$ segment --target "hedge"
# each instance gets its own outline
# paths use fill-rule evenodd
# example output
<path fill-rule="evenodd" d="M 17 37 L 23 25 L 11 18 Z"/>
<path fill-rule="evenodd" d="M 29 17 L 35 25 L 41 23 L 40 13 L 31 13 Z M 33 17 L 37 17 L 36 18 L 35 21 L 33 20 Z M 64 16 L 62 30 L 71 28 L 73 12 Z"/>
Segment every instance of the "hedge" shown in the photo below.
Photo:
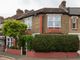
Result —
<path fill-rule="evenodd" d="M 31 45 L 31 50 L 33 50 L 37 52 L 76 52 L 79 48 L 79 39 L 77 35 L 36 35 L 34 39 L 33 37 L 33 39 L 29 45 L 30 47 Z"/>

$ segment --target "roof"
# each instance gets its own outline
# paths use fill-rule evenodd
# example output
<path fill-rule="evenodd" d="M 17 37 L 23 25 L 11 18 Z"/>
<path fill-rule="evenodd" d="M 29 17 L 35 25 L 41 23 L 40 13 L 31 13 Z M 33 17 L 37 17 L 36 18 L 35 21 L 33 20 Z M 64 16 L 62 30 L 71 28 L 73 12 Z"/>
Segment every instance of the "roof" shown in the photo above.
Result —
<path fill-rule="evenodd" d="M 10 18 L 19 19 L 20 16 L 23 16 L 21 15 L 15 15 Z"/>
<path fill-rule="evenodd" d="M 20 20 L 20 17 L 24 14 L 20 15 L 14 15 L 10 17 L 4 18 L 7 19 L 15 19 Z"/>
<path fill-rule="evenodd" d="M 41 14 L 62 14 L 75 15 L 80 15 L 80 8 L 73 8 L 69 7 L 71 8 L 60 9 L 62 8 L 43 8 L 35 11 L 31 10 L 33 11 L 29 11 L 26 13 L 24 13 L 18 16 L 19 15 L 15 15 L 10 18 L 18 19 L 19 20 L 27 17 L 36 15 Z"/>
<path fill-rule="evenodd" d="M 35 11 L 30 11 L 27 13 L 25 13 L 18 17 L 18 19 L 21 19 L 26 17 L 33 16 L 35 15 Z"/>
<path fill-rule="evenodd" d="M 59 8 L 43 8 L 36 11 L 37 15 L 39 13 L 62 13 L 60 14 L 65 13 L 66 13 L 63 9 Z"/>
<path fill-rule="evenodd" d="M 68 8 L 69 12 L 69 15 L 80 15 L 80 8 L 74 8 L 76 7 L 72 8 Z"/>
<path fill-rule="evenodd" d="M 52 13 L 61 14 L 68 13 L 66 11 L 60 8 L 44 8 L 34 11 L 26 13 L 19 17 L 19 19 L 23 19 L 21 18 L 32 16 L 40 14 L 45 14 Z"/>

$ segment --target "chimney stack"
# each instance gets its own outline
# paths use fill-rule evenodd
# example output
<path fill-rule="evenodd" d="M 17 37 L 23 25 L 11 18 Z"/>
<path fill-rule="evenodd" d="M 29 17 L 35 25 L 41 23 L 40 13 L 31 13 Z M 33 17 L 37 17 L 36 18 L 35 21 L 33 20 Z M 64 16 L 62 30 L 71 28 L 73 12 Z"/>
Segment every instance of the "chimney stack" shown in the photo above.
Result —
<path fill-rule="evenodd" d="M 68 11 L 66 8 L 66 2 L 67 1 L 63 0 L 59 6 L 59 8 L 63 9 L 65 12 L 69 12 Z"/>
<path fill-rule="evenodd" d="M 63 0 L 59 6 L 59 8 L 66 8 L 66 2 L 67 1 Z"/>
<path fill-rule="evenodd" d="M 25 8 L 24 12 L 27 13 L 30 11 L 26 9 Z"/>
<path fill-rule="evenodd" d="M 16 14 L 17 15 L 22 15 L 23 14 L 23 10 L 17 9 Z"/>

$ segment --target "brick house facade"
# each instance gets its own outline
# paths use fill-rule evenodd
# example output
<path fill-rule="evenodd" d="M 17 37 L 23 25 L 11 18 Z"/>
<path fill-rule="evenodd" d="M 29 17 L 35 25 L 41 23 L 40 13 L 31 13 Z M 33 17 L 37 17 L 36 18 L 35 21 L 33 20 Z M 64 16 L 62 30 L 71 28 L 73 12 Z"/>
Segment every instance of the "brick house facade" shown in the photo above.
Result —
<path fill-rule="evenodd" d="M 60 5 L 59 4 L 59 8 L 44 8 L 34 11 L 29 11 L 24 14 L 17 19 L 21 20 L 19 19 L 23 20 L 24 23 L 28 25 L 28 28 L 29 32 L 33 33 L 37 33 L 44 34 L 50 33 L 55 34 L 53 33 L 57 34 L 55 33 L 62 34 L 77 34 L 78 33 L 79 35 L 80 31 L 80 8 L 70 8 L 72 7 L 68 8 L 66 6 L 66 1 L 62 1 Z"/>

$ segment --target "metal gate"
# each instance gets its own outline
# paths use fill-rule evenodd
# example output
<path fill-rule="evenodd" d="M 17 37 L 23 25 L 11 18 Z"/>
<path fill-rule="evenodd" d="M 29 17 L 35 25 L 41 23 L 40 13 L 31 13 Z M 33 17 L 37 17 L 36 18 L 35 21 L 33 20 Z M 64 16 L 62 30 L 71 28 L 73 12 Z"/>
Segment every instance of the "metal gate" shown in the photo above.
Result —
<path fill-rule="evenodd" d="M 0 51 L 2 51 L 4 46 L 4 41 L 2 40 L 0 40 Z"/>

